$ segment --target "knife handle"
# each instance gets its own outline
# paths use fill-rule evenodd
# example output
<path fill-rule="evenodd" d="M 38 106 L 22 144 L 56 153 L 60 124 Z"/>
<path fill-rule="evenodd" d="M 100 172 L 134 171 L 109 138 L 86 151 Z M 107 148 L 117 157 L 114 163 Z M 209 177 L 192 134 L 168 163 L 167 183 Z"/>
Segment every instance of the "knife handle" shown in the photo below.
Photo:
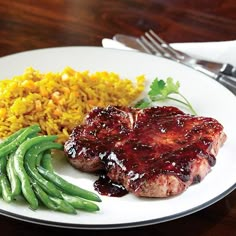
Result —
<path fill-rule="evenodd" d="M 203 67 L 195 65 L 196 66 L 190 66 L 194 69 L 201 72 L 217 81 L 227 88 L 228 89 L 235 95 L 236 95 L 236 78 L 231 76 L 226 75 L 221 73 L 214 73 L 207 69 Z"/>
<path fill-rule="evenodd" d="M 225 64 L 224 66 L 220 71 L 222 74 L 230 76 L 236 77 L 236 68 L 230 64 Z"/>
<path fill-rule="evenodd" d="M 227 88 L 235 95 L 236 95 L 236 78 L 231 76 L 224 75 L 220 73 L 219 73 L 216 78 L 216 80 Z"/>

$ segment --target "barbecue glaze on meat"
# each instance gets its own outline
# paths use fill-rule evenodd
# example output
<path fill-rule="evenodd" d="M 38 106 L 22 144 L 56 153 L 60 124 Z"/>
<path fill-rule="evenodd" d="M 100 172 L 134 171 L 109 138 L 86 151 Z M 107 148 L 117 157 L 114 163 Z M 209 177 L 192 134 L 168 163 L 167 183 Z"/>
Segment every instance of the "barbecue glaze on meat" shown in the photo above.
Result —
<path fill-rule="evenodd" d="M 223 130 L 223 126 L 216 120 L 212 118 L 192 116 L 184 113 L 175 107 L 156 107 L 145 109 L 137 109 L 129 107 L 119 107 L 109 106 L 106 108 L 96 108 L 89 113 L 85 120 L 83 125 L 75 127 L 68 140 L 65 144 L 65 151 L 71 164 L 80 170 L 88 172 L 94 172 L 100 170 L 105 170 L 106 174 L 111 180 L 124 186 L 127 191 L 131 192 L 137 196 L 152 197 L 166 197 L 182 193 L 185 189 L 193 183 L 201 181 L 207 174 L 215 163 L 215 158 L 221 145 L 225 142 L 226 136 Z"/>

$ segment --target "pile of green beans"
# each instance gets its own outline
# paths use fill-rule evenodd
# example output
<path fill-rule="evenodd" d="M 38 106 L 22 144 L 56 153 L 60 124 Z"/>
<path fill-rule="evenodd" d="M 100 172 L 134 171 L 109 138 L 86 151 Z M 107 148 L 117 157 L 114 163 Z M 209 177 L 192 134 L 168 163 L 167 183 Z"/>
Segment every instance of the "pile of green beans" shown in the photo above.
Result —
<path fill-rule="evenodd" d="M 101 200 L 97 194 L 81 188 L 75 185 L 70 183 L 55 173 L 52 163 L 52 150 L 63 150 L 63 145 L 56 142 L 57 136 L 53 135 L 37 135 L 41 130 L 38 124 L 21 129 L 2 141 L 0 144 L 0 195 L 2 196 L 3 200 L 9 203 L 16 199 L 20 196 L 24 198 L 32 210 L 37 210 L 40 204 L 52 210 L 59 211 L 66 213 L 73 214 L 77 214 L 77 209 L 90 212 L 94 212 L 99 210 L 98 205 L 94 202 L 100 202 Z"/>

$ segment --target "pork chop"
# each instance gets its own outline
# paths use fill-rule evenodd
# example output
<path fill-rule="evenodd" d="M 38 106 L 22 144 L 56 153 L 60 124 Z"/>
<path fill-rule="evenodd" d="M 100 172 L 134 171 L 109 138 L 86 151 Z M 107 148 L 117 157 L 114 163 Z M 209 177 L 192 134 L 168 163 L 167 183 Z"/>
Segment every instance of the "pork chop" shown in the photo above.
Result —
<path fill-rule="evenodd" d="M 126 190 L 133 193 L 137 196 L 152 197 L 165 197 L 180 194 L 192 184 L 201 181 L 215 164 L 216 160 L 215 158 L 221 145 L 225 142 L 226 136 L 223 130 L 223 126 L 216 120 L 212 118 L 189 115 L 174 107 L 155 107 L 144 109 L 139 109 L 128 107 L 119 107 L 109 106 L 105 108 L 96 108 L 89 113 L 83 124 L 75 127 L 71 134 L 69 139 L 65 144 L 65 151 L 71 164 L 80 170 L 88 172 L 94 172 L 100 170 L 105 170 L 107 175 L 111 180 L 124 186 Z"/>

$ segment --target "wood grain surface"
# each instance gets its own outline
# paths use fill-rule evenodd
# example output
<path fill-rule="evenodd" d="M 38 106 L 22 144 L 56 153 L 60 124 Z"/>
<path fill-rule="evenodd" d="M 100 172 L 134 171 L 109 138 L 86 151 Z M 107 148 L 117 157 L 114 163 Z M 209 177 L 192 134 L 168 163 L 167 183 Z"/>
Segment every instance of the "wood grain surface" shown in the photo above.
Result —
<path fill-rule="evenodd" d="M 196 42 L 230 40 L 236 40 L 236 0 L 230 0 L 156 0 L 38 0 L 13 0 L 9 1 L 0 0 L 0 57 L 11 54 L 28 50 L 61 46 L 101 46 L 101 40 L 106 37 L 110 38 L 116 33 L 128 34 L 138 36 L 150 28 L 158 32 L 167 42 Z M 211 236 L 215 235 L 232 236 L 236 235 L 236 191 L 209 207 L 200 211 L 185 217 L 168 222 L 144 227 L 116 230 L 104 230 L 96 231 L 56 228 L 24 222 L 0 215 L 0 228 L 1 235 L 47 236 L 56 234 L 73 236 L 78 235 L 104 236 L 125 234 L 138 235 L 194 235 Z"/>

